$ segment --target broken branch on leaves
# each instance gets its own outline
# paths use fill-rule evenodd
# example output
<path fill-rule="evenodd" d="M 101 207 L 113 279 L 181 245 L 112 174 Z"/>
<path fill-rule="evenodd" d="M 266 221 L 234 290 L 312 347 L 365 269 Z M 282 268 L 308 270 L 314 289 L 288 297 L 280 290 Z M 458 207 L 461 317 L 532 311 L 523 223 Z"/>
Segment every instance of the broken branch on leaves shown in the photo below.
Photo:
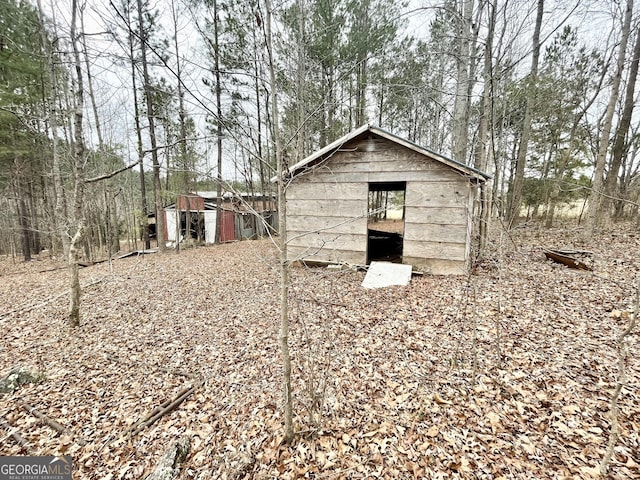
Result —
<path fill-rule="evenodd" d="M 163 416 L 173 411 L 174 410 L 195 391 L 196 386 L 191 386 L 184 389 L 173 398 L 164 402 L 154 409 L 136 424 L 132 428 L 130 432 L 131 435 L 135 435 L 145 428 L 150 426 Z"/>

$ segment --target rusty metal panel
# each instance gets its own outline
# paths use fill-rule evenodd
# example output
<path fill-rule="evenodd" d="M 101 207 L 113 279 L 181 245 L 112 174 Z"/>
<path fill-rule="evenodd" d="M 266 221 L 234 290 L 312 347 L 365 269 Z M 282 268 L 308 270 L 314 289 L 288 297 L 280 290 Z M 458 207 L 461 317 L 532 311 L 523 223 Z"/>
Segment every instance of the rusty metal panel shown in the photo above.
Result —
<path fill-rule="evenodd" d="M 183 210 L 199 211 L 204 210 L 204 198 L 199 196 L 191 195 L 179 195 L 176 200 L 176 205 L 179 210 Z"/>
<path fill-rule="evenodd" d="M 543 251 L 546 257 L 554 262 L 563 264 L 570 268 L 581 270 L 592 271 L 592 267 L 583 261 L 577 258 L 577 255 L 581 253 L 583 254 L 591 252 L 569 251 L 545 249 Z"/>
<path fill-rule="evenodd" d="M 228 242 L 236 240 L 235 233 L 235 223 L 234 219 L 235 215 L 233 211 L 227 210 L 222 210 L 221 214 L 220 229 L 220 242 Z"/>

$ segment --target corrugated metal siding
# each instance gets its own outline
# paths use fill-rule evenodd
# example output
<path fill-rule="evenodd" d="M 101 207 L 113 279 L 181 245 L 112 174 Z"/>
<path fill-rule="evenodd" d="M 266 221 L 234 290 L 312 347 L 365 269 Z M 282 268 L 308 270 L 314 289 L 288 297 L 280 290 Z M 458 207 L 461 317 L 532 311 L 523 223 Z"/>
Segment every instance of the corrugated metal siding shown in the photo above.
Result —
<path fill-rule="evenodd" d="M 179 209 L 183 211 L 188 210 L 196 211 L 200 210 L 204 210 L 204 198 L 199 196 L 185 195 L 179 195 L 176 200 L 176 204 Z"/>
<path fill-rule="evenodd" d="M 228 242 L 236 240 L 235 231 L 235 216 L 233 211 L 226 210 L 222 210 L 221 221 L 220 242 Z"/>

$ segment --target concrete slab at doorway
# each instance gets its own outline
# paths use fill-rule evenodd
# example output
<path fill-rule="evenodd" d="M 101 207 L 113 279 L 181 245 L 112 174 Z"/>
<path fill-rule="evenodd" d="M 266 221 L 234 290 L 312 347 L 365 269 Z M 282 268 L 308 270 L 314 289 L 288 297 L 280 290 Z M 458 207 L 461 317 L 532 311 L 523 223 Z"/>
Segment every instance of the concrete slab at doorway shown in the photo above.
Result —
<path fill-rule="evenodd" d="M 411 279 L 412 270 L 412 266 L 408 265 L 386 262 L 371 262 L 367 273 L 362 283 L 362 288 L 383 288 L 389 286 L 404 286 L 408 285 Z"/>

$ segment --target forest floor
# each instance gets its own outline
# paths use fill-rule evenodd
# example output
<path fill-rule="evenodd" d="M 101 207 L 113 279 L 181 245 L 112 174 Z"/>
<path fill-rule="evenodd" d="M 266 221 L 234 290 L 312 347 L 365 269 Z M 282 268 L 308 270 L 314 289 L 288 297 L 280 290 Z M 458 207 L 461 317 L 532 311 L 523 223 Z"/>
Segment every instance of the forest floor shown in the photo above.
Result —
<path fill-rule="evenodd" d="M 603 456 L 610 431 L 609 403 L 618 377 L 616 337 L 624 330 L 635 301 L 635 285 L 640 269 L 640 232 L 618 226 L 582 244 L 577 229 L 522 228 L 496 237 L 490 247 L 490 256 L 469 276 L 415 276 L 409 286 L 365 291 L 360 286 L 365 272 L 294 268 L 291 292 L 293 379 L 296 438 L 292 445 L 283 444 L 278 278 L 276 250 L 266 239 L 129 258 L 82 269 L 82 324 L 73 330 L 65 326 L 67 271 L 46 258 L 23 263 L 0 259 L 0 377 L 17 365 L 41 371 L 46 380 L 26 385 L 0 399 L 0 455 L 72 455 L 75 479 L 138 479 L 148 475 L 172 441 L 187 434 L 192 449 L 179 478 L 261 479 L 280 478 L 506 478 L 592 478 Z M 611 463 L 612 478 L 640 478 L 640 356 L 638 352 L 638 327 L 629 338 L 625 385 L 619 399 L 620 436 Z M 574 247 L 593 251 L 593 272 L 573 270 L 545 260 L 541 246 Z M 135 432 L 135 427 L 150 411 L 192 386 L 192 392 L 176 409 Z M 69 429 L 62 435 L 41 422 L 25 404 Z M 11 433 L 21 434 L 27 446 L 18 445 Z"/>

